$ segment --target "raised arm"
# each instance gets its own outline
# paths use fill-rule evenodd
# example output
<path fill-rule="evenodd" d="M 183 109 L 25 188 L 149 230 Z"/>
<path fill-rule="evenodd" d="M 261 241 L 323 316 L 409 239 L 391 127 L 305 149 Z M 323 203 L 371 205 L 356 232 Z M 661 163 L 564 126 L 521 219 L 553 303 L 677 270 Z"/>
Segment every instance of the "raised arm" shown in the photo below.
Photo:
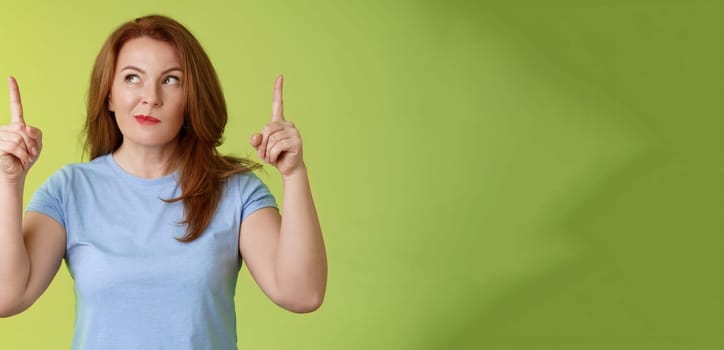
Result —
<path fill-rule="evenodd" d="M 254 279 L 269 298 L 277 304 L 288 310 L 301 313 L 314 311 L 320 307 L 326 290 L 327 276 L 327 263 L 325 247 L 317 214 L 312 197 L 306 166 L 303 161 L 301 136 L 293 123 L 286 121 L 283 114 L 282 89 L 283 79 L 280 75 L 275 82 L 272 113 L 272 120 L 263 128 L 262 133 L 253 135 L 250 142 L 257 150 L 260 158 L 278 168 L 283 178 L 284 188 L 282 217 L 274 208 L 260 209 L 247 217 L 242 223 L 240 231 L 240 251 Z"/>
<path fill-rule="evenodd" d="M 40 130 L 27 125 L 24 120 L 21 100 L 17 82 L 11 77 L 8 81 L 10 97 L 11 123 L 0 127 L 0 317 L 7 317 L 24 311 L 43 293 L 58 270 L 65 250 L 65 232 L 61 225 L 47 216 L 36 213 L 30 213 L 23 219 L 22 210 L 24 182 L 28 171 L 37 159 L 42 148 L 42 136 Z"/>

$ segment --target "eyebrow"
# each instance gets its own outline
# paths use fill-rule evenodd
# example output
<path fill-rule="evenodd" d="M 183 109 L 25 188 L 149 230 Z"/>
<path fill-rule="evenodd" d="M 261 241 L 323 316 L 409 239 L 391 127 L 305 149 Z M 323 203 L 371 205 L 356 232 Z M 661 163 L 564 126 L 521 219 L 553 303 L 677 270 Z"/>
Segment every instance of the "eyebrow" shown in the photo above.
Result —
<path fill-rule="evenodd" d="M 120 71 L 129 70 L 134 70 L 139 72 L 143 74 L 145 74 L 147 73 L 143 70 L 135 66 L 130 65 L 121 69 Z M 162 74 L 162 75 L 172 71 L 179 71 L 183 73 L 183 71 L 181 68 L 177 67 L 173 67 L 167 69 L 160 73 Z"/>

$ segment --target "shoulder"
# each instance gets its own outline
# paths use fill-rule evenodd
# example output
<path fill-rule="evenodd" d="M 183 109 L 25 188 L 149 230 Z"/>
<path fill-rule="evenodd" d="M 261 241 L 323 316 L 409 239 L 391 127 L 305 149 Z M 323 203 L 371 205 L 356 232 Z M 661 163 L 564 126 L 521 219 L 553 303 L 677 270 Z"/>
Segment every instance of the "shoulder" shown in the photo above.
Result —
<path fill-rule="evenodd" d="M 228 185 L 230 186 L 230 190 L 244 197 L 251 195 L 256 192 L 260 191 L 269 192 L 269 189 L 259 176 L 252 171 L 246 171 L 246 172 L 234 174 L 228 180 Z"/>
<path fill-rule="evenodd" d="M 93 177 L 87 175 L 96 172 L 102 160 L 94 160 L 86 163 L 77 163 L 65 165 L 47 178 L 34 192 L 27 206 L 27 210 L 32 211 L 37 211 L 53 218 L 63 225 L 66 223 L 64 214 L 67 204 L 74 198 L 80 196 L 92 181 L 86 180 Z"/>
<path fill-rule="evenodd" d="M 241 173 L 237 173 L 231 176 L 231 181 L 242 185 L 259 184 L 263 184 L 263 183 L 259 176 L 252 171 L 248 171 Z"/>
<path fill-rule="evenodd" d="M 88 162 L 76 163 L 67 164 L 53 173 L 45 182 L 45 186 L 56 186 L 65 184 L 67 185 L 72 183 L 79 178 L 95 177 L 99 175 L 107 172 L 107 162 L 105 158 L 107 156 L 102 156 Z"/>
<path fill-rule="evenodd" d="M 62 174 L 68 174 L 85 173 L 97 171 L 105 169 L 108 167 L 108 160 L 107 158 L 111 155 L 104 155 L 96 158 L 90 161 L 86 162 L 71 163 L 64 166 L 58 170 L 56 172 L 54 175 L 59 173 Z"/>
<path fill-rule="evenodd" d="M 237 203 L 240 200 L 242 208 L 242 219 L 252 212 L 263 207 L 278 207 L 274 196 L 258 175 L 251 171 L 232 175 L 229 179 L 226 193 L 226 197 Z"/>

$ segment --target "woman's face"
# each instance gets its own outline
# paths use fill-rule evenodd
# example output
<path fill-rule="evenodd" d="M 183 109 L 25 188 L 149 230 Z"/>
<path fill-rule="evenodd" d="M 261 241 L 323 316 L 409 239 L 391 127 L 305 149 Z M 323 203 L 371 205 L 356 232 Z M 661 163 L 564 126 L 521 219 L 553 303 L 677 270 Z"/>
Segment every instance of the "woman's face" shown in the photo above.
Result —
<path fill-rule="evenodd" d="M 177 50 L 169 43 L 145 37 L 130 40 L 123 45 L 118 55 L 108 105 L 109 110 L 115 113 L 116 122 L 123 136 L 123 145 L 160 148 L 175 147 L 176 139 L 183 124 L 185 103 L 184 92 L 184 74 Z"/>

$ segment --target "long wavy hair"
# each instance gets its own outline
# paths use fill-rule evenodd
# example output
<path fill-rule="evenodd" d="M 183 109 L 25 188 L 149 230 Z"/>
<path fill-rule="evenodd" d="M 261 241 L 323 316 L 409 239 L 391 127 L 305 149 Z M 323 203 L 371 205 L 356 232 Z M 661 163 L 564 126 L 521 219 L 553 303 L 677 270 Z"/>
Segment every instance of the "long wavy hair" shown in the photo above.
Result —
<path fill-rule="evenodd" d="M 184 125 L 179 134 L 179 145 L 174 163 L 179 167 L 181 195 L 177 198 L 163 199 L 168 202 L 184 201 L 184 219 L 179 223 L 187 227 L 185 236 L 176 239 L 183 242 L 191 242 L 203 233 L 214 214 L 220 200 L 226 179 L 235 174 L 261 168 L 259 164 L 247 159 L 219 154 L 217 147 L 221 145 L 223 132 L 227 121 L 227 109 L 221 86 L 214 68 L 198 40 L 181 24 L 170 18 L 158 15 L 149 15 L 123 24 L 110 35 L 103 45 L 96 59 L 92 72 L 88 97 L 84 152 L 92 159 L 114 152 L 123 143 L 123 136 L 116 122 L 114 113 L 108 110 L 108 99 L 113 81 L 117 57 L 123 45 L 131 39 L 147 37 L 169 43 L 177 49 L 185 78 L 183 86 L 185 96 Z"/>

